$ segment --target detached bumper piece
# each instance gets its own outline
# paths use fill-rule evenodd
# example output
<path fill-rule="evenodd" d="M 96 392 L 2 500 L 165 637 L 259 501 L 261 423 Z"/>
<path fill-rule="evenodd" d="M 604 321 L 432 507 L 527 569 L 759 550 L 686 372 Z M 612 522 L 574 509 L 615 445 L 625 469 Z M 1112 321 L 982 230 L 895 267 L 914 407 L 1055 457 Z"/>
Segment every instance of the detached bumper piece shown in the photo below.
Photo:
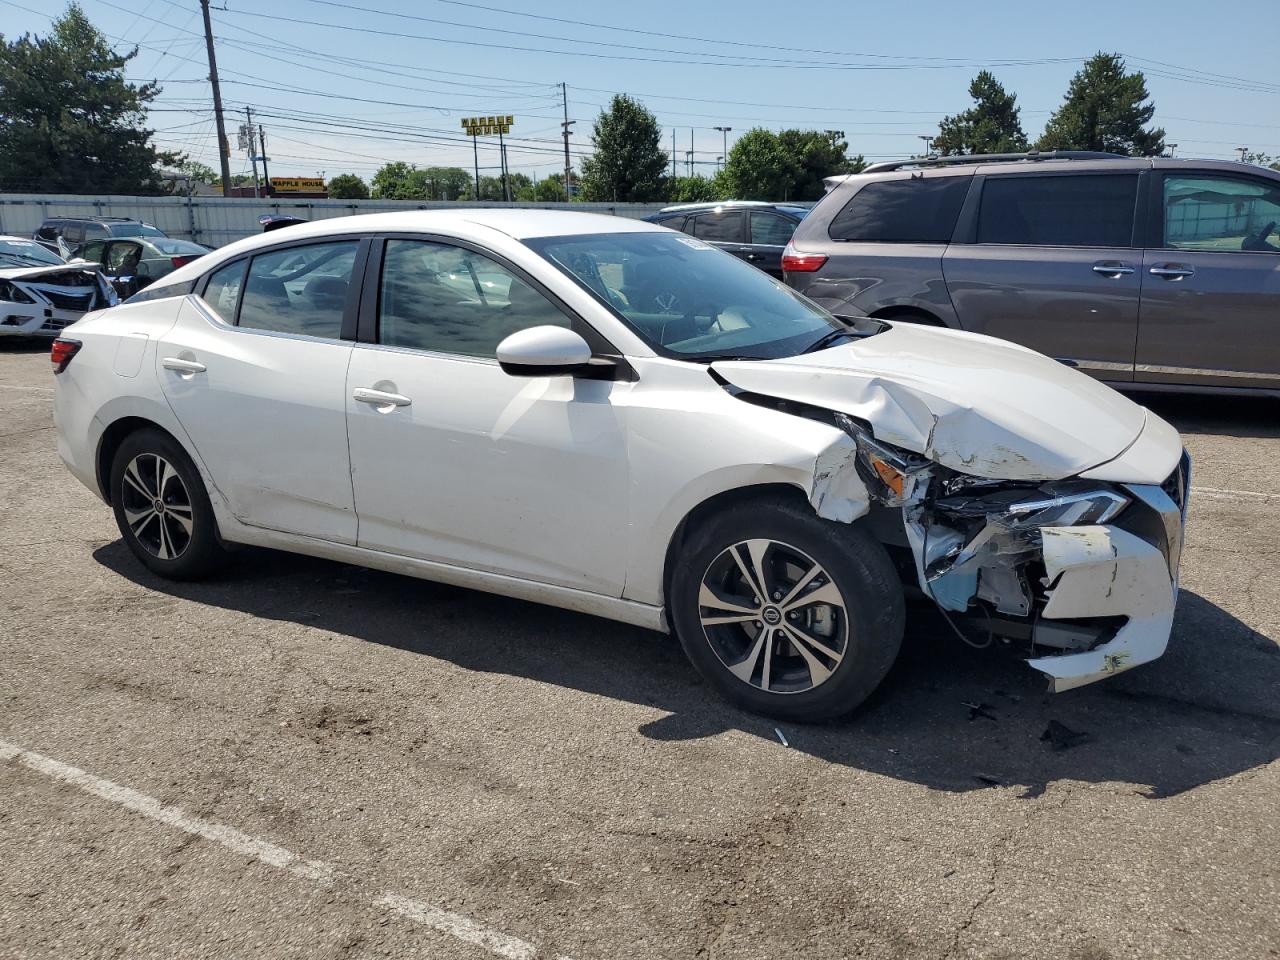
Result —
<path fill-rule="evenodd" d="M 1165 651 L 1173 620 L 1177 589 L 1170 574 L 1169 561 L 1160 548 L 1119 527 L 1113 526 L 1042 528 L 1043 558 L 1049 586 L 1041 617 L 1048 620 L 1071 620 L 1101 617 L 1125 617 L 1126 621 L 1110 640 L 1088 651 L 1035 658 L 1026 662 L 1049 676 L 1053 692 L 1060 692 L 1100 680 L 1159 657 Z"/>

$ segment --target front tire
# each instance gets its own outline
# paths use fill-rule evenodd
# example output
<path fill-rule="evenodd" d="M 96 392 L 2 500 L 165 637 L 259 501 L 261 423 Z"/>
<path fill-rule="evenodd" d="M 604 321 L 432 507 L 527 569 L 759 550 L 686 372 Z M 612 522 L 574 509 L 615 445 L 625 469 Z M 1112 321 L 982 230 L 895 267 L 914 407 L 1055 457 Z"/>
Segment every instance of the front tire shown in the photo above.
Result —
<path fill-rule="evenodd" d="M 152 572 L 172 580 L 195 580 L 216 570 L 225 561 L 226 553 L 219 540 L 214 514 L 203 483 L 193 462 L 175 440 L 157 429 L 143 429 L 127 436 L 114 455 L 110 475 L 110 489 L 117 525 L 128 548 Z"/>
<path fill-rule="evenodd" d="M 905 620 L 903 592 L 895 570 L 883 546 L 859 526 L 821 520 L 804 505 L 778 499 L 739 503 L 693 530 L 675 569 L 671 592 L 671 616 L 685 652 L 703 677 L 728 699 L 753 712 L 804 722 L 832 719 L 851 712 L 873 692 L 892 666 L 901 646 Z"/>

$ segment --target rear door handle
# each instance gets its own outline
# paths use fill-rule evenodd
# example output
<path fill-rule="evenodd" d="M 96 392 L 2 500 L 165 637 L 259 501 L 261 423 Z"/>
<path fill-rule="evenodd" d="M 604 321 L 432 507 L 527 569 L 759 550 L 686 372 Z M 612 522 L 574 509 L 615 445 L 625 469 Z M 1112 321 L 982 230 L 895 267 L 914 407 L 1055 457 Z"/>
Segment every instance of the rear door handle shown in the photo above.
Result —
<path fill-rule="evenodd" d="M 1150 268 L 1150 274 L 1170 280 L 1177 280 L 1194 275 L 1194 269 L 1189 266 L 1178 264 L 1160 264 Z"/>
<path fill-rule="evenodd" d="M 206 371 L 206 366 L 198 361 L 189 360 L 173 357 L 166 357 L 161 361 L 164 368 L 188 375 L 198 373 L 202 373 Z"/>
<path fill-rule="evenodd" d="M 1100 261 L 1095 263 L 1092 267 L 1093 272 L 1108 276 L 1115 277 L 1128 275 L 1132 275 L 1135 271 L 1134 267 L 1115 261 Z"/>
<path fill-rule="evenodd" d="M 370 388 L 354 388 L 353 393 L 353 400 L 381 407 L 398 407 L 411 405 L 411 399 L 406 396 L 394 393 L 386 392 Z"/>

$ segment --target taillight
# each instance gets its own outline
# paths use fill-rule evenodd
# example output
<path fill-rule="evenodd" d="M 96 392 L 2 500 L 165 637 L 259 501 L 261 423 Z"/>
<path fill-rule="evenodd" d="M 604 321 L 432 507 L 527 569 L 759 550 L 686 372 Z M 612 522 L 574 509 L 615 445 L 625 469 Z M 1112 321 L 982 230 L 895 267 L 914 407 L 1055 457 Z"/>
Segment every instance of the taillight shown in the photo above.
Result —
<path fill-rule="evenodd" d="M 814 272 L 821 268 L 828 259 L 827 255 L 821 254 L 806 254 L 797 252 L 789 243 L 782 254 L 782 268 L 784 272 Z"/>
<path fill-rule="evenodd" d="M 82 345 L 80 341 L 69 339 L 58 338 L 53 341 L 51 351 L 51 360 L 54 374 L 59 374 L 64 371 L 74 356 L 78 352 Z"/>
<path fill-rule="evenodd" d="M 194 261 L 199 258 L 199 255 L 184 255 L 171 257 L 171 262 L 174 269 L 176 269 L 186 265 Z"/>

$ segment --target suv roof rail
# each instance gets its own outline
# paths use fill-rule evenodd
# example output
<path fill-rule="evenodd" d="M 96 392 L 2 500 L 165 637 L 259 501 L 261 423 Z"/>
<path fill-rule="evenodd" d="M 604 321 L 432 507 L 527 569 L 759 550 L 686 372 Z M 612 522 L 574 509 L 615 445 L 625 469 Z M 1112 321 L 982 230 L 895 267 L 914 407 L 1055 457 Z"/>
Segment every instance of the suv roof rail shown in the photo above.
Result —
<path fill-rule="evenodd" d="M 916 158 L 875 163 L 865 168 L 861 173 L 872 173 L 893 171 L 909 167 L 927 167 L 1023 161 L 1032 162 L 1051 160 L 1093 160 L 1132 159 L 1125 155 L 1107 152 L 1091 151 L 1055 150 L 1051 151 L 1032 151 L 1017 153 L 960 155 L 925 158 Z"/>

